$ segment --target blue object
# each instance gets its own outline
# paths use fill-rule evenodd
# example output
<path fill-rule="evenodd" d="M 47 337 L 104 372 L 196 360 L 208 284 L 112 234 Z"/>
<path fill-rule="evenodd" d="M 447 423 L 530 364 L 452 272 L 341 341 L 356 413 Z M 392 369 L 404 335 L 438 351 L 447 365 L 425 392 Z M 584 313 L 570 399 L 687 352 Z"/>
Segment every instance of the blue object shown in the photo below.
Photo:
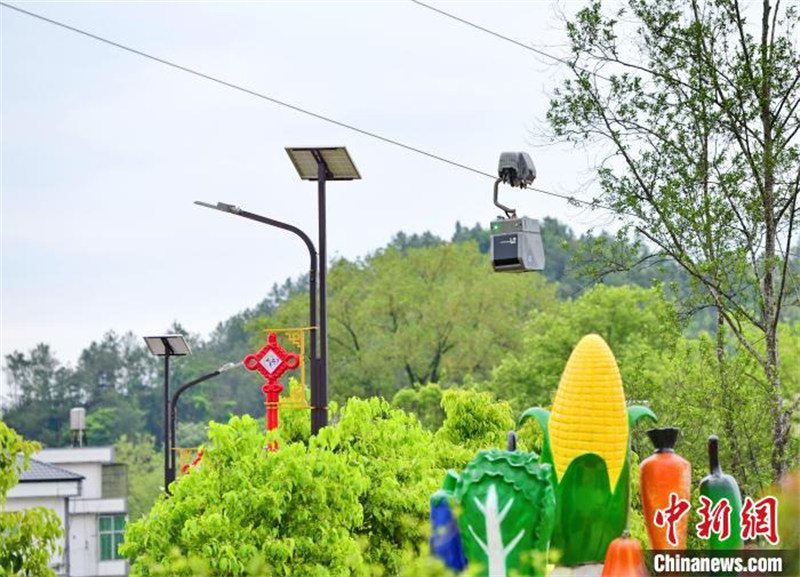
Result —
<path fill-rule="evenodd" d="M 433 554 L 444 562 L 447 567 L 457 572 L 461 572 L 467 565 L 467 560 L 465 555 L 457 521 L 451 509 L 446 496 L 446 492 L 439 490 L 431 497 L 431 511 L 430 516 L 432 528 L 432 534 L 430 542 L 430 547 Z"/>

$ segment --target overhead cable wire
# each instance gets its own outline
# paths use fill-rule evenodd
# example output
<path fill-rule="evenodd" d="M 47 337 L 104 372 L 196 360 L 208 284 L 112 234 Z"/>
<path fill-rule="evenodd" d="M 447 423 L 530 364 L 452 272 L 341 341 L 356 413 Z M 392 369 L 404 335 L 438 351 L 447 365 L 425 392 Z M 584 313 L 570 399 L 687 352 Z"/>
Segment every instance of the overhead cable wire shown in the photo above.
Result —
<path fill-rule="evenodd" d="M 609 82 L 615 82 L 612 78 L 599 73 L 595 70 L 577 64 L 577 60 L 571 60 L 564 58 L 557 57 L 542 50 L 515 40 L 500 33 L 477 24 L 418 0 L 409 0 L 417 5 L 428 9 L 446 17 L 506 41 L 542 56 L 565 65 L 576 71 L 580 71 L 588 74 L 593 77 L 599 78 Z M 689 83 L 671 76 L 667 74 L 647 69 L 637 65 L 617 61 L 621 65 L 634 68 L 642 71 L 647 72 L 668 82 L 674 82 L 693 92 L 698 92 L 698 88 Z"/>
<path fill-rule="evenodd" d="M 476 174 L 496 180 L 497 176 L 487 172 L 410 145 L 326 116 L 291 103 L 196 70 L 120 43 L 87 31 L 1 1 L 0 5 L 28 16 L 108 45 L 169 67 L 270 102 L 308 116 L 401 148 Z M 615 213 L 619 211 L 595 202 L 583 200 L 570 195 L 562 194 L 534 187 L 526 186 L 527 190 L 562 199 L 572 204 L 579 204 L 594 208 L 600 208 Z"/>
<path fill-rule="evenodd" d="M 612 81 L 612 79 L 597 72 L 584 67 L 579 66 L 573 61 L 558 57 L 539 49 L 509 37 L 494 30 L 485 27 L 446 11 L 440 9 L 420 0 L 410 0 L 410 2 L 468 26 L 503 40 L 544 57 L 580 71 L 585 72 L 595 77 L 608 81 Z M 596 204 L 594 205 L 619 214 L 631 216 L 630 214 L 608 207 Z M 682 85 L 696 92 L 697 88 L 681 81 Z M 720 184 L 715 181 L 710 184 Z M 780 183 L 783 184 L 792 184 L 790 183 Z"/>
<path fill-rule="evenodd" d="M 595 71 L 579 66 L 575 63 L 566 59 L 555 56 L 544 51 L 504 35 L 500 33 L 435 7 L 419 0 L 409 0 L 413 3 L 451 19 L 508 42 L 541 56 L 584 72 L 607 81 L 611 81 L 611 79 Z"/>
<path fill-rule="evenodd" d="M 341 127 L 406 149 L 475 173 L 492 177 L 492 175 L 482 171 L 377 134 L 325 116 L 315 112 L 265 94 L 176 63 L 153 55 L 87 31 L 1 1 L 2 6 L 81 35 L 161 64 L 227 87 L 268 101 L 278 105 L 315 118 Z"/>

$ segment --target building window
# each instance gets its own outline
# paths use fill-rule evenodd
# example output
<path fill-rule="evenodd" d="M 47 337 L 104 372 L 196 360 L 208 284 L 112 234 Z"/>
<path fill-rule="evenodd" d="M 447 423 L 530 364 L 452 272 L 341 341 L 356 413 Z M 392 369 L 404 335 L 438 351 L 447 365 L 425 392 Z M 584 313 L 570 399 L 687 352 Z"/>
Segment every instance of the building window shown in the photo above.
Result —
<path fill-rule="evenodd" d="M 125 525 L 125 515 L 116 515 L 112 516 L 102 516 L 98 517 L 99 523 L 100 551 L 100 561 L 106 561 L 124 558 L 119 553 L 119 546 L 123 541 Z"/>
<path fill-rule="evenodd" d="M 127 484 L 128 476 L 128 471 L 127 464 L 113 463 L 115 464 L 106 464 L 102 466 L 102 499 L 115 498 L 121 498 L 128 496 L 128 488 Z"/>

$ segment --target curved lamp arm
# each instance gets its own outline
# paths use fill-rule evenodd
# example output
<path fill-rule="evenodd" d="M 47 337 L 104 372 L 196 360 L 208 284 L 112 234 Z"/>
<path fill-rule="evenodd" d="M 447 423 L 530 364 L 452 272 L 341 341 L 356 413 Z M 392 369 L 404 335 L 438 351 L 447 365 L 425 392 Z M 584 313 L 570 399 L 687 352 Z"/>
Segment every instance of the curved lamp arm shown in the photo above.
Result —
<path fill-rule="evenodd" d="M 170 410 L 169 433 L 171 441 L 170 446 L 174 451 L 177 443 L 176 432 L 177 410 L 177 403 L 180 397 L 185 391 L 194 386 L 219 375 L 222 373 L 239 366 L 243 366 L 241 362 L 236 363 L 230 362 L 223 365 L 213 372 L 206 374 L 180 386 L 172 395 Z M 170 461 L 171 465 L 169 482 L 175 481 L 175 461 L 176 457 L 173 450 Z"/>

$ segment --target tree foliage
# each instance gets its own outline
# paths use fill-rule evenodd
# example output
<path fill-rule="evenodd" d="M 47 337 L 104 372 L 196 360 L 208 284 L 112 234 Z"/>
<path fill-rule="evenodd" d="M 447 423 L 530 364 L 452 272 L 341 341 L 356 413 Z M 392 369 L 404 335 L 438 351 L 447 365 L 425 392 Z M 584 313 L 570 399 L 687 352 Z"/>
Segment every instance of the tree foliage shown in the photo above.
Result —
<path fill-rule="evenodd" d="M 509 355 L 496 367 L 488 386 L 498 397 L 512 401 L 518 409 L 530 406 L 549 405 L 563 371 L 566 360 L 579 339 L 590 332 L 600 334 L 610 346 L 617 359 L 629 399 L 649 400 L 680 335 L 680 328 L 674 308 L 664 297 L 660 290 L 631 287 L 610 287 L 598 285 L 588 291 L 579 299 L 564 301 L 553 311 L 533 316 L 523 329 L 523 353 Z"/>
<path fill-rule="evenodd" d="M 445 413 L 441 405 L 443 390 L 439 384 L 429 383 L 422 386 L 403 388 L 396 393 L 392 400 L 392 405 L 406 412 L 415 414 L 422 425 L 428 429 L 434 431 L 440 428 L 445 418 Z"/>
<path fill-rule="evenodd" d="M 163 473 L 163 453 L 155 450 L 155 438 L 151 435 L 141 435 L 131 438 L 124 435 L 115 442 L 116 456 L 116 462 L 128 464 L 128 513 L 131 520 L 137 519 L 146 514 L 163 490 L 164 480 Z"/>
<path fill-rule="evenodd" d="M 17 484 L 20 474 L 30 466 L 31 455 L 40 450 L 40 444 L 26 440 L 0 420 L 0 574 L 11 576 L 48 576 L 56 574 L 49 566 L 51 558 L 60 548 L 58 541 L 63 535 L 61 523 L 55 511 L 42 507 L 37 507 L 16 511 L 6 511 L 7 492 Z"/>
<path fill-rule="evenodd" d="M 342 575 L 401 574 L 409 563 L 417 567 L 430 564 L 417 559 L 427 553 L 429 495 L 441 484 L 447 466 L 461 467 L 474 456 L 474 450 L 451 444 L 449 434 L 436 435 L 422 427 L 416 418 L 390 406 L 386 401 L 375 399 L 351 399 L 321 433 L 307 443 L 278 439 L 279 449 L 273 453 L 264 449 L 270 440 L 259 423 L 250 417 L 233 417 L 227 425 L 210 424 L 209 443 L 200 465 L 173 484 L 173 497 L 159 499 L 147 517 L 129 525 L 122 551 L 132 562 L 132 573 L 141 575 L 202 573 L 240 575 Z M 505 437 L 510 415 L 485 422 L 486 404 L 493 401 L 489 395 L 465 391 L 447 402 L 447 431 L 456 430 L 453 419 L 480 426 L 466 425 L 459 436 L 475 447 L 488 448 Z"/>
<path fill-rule="evenodd" d="M 798 294 L 790 263 L 800 179 L 800 148 L 796 138 L 800 129 L 800 53 L 793 42 L 798 18 L 798 7 L 765 1 L 749 8 L 736 1 L 631 0 L 623 7 L 604 8 L 600 0 L 593 0 L 566 25 L 572 54 L 568 64 L 573 76 L 554 92 L 548 116 L 555 136 L 577 143 L 596 141 L 606 145 L 610 155 L 598 169 L 601 192 L 599 203 L 614 210 L 624 222 L 623 233 L 635 231 L 658 250 L 646 257 L 669 257 L 690 277 L 696 306 L 713 306 L 719 316 L 717 363 L 724 379 L 724 327 L 758 363 L 772 392 L 768 410 L 773 441 L 772 468 L 776 480 L 786 469 L 792 415 L 798 405 L 781 382 L 778 323 L 785 303 L 797 302 Z M 639 250 L 628 251 L 629 267 L 642 260 Z"/>
<path fill-rule="evenodd" d="M 515 325 L 523 322 L 533 310 L 546 310 L 555 305 L 555 288 L 538 276 L 494 275 L 487 260 L 472 243 L 428 246 L 406 251 L 391 247 L 371 255 L 363 261 L 352 262 L 339 260 L 328 275 L 329 289 L 330 387 L 333 398 L 343 399 L 353 395 L 365 396 L 378 395 L 391 398 L 399 388 L 431 382 L 461 383 L 469 374 L 480 378 L 488 375 L 497 358 L 517 346 Z M 254 327 L 301 326 L 307 312 L 307 300 L 299 297 L 283 305 L 273 316 L 256 322 Z"/>
<path fill-rule="evenodd" d="M 488 263 L 489 231 L 478 223 L 469 228 L 457 222 L 451 245 L 430 233 L 414 234 L 397 233 L 387 248 L 356 262 L 340 261 L 331 270 L 330 312 L 332 396 L 336 399 L 379 393 L 388 399 L 400 391 L 399 401 L 417 402 L 403 396 L 407 388 L 438 380 L 444 387 L 487 378 L 491 369 L 509 352 L 519 353 L 521 344 L 516 327 L 525 322 L 533 309 L 549 310 L 558 296 L 576 298 L 598 280 L 610 285 L 631 284 L 650 286 L 655 282 L 685 284 L 674 267 L 609 273 L 596 278 L 584 278 L 574 258 L 592 260 L 591 249 L 601 236 L 576 236 L 566 225 L 546 216 L 541 222 L 548 263 L 543 275 L 526 275 L 515 278 L 491 273 Z M 162 410 L 163 363 L 149 354 L 138 336 L 110 332 L 84 348 L 75 367 L 62 363 L 44 343 L 25 353 L 15 351 L 6 357 L 6 370 L 13 394 L 4 419 L 23 434 L 51 447 L 69 443 L 68 410 L 74 406 L 86 407 L 89 445 L 112 445 L 123 435 L 130 439 L 146 433 L 163 443 Z M 275 285 L 260 303 L 221 322 L 207 339 L 192 333 L 178 323 L 164 330 L 185 335 L 192 344 L 193 356 L 171 364 L 171 384 L 176 387 L 253 352 L 253 328 L 307 326 L 307 275 Z M 238 369 L 199 384 L 182 396 L 178 409 L 179 444 L 191 446 L 205 437 L 204 426 L 210 420 L 226 420 L 232 414 L 263 415 L 263 396 L 249 372 Z M 434 430 L 440 424 L 443 414 L 436 400 L 429 407 Z M 425 420 L 419 404 L 413 410 Z"/>

